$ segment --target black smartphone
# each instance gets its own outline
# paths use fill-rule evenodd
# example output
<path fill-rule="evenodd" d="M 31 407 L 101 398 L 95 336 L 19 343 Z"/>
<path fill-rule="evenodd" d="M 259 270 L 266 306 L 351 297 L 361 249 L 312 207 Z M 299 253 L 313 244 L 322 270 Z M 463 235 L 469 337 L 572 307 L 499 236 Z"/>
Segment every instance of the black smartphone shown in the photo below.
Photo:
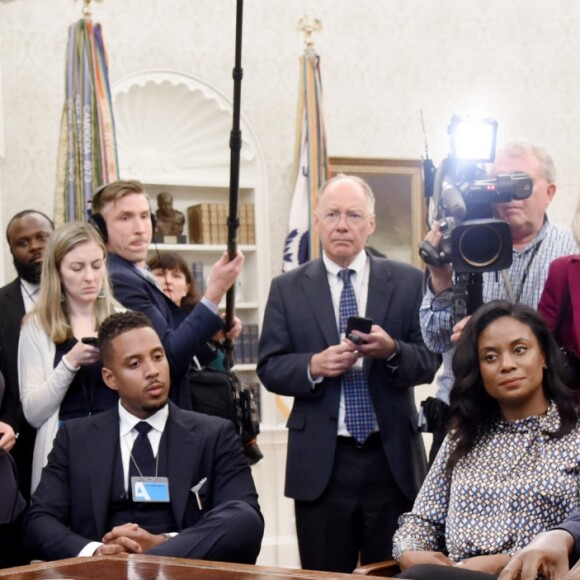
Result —
<path fill-rule="evenodd" d="M 88 345 L 95 346 L 95 347 L 98 346 L 98 339 L 95 337 L 83 337 L 82 339 L 81 337 L 81 342 Z"/>
<path fill-rule="evenodd" d="M 373 323 L 372 319 L 364 317 L 354 316 L 350 316 L 347 321 L 347 325 L 345 331 L 345 336 L 350 340 L 356 344 L 363 344 L 366 342 L 357 335 L 351 333 L 354 330 L 356 330 L 366 334 L 370 333 Z"/>

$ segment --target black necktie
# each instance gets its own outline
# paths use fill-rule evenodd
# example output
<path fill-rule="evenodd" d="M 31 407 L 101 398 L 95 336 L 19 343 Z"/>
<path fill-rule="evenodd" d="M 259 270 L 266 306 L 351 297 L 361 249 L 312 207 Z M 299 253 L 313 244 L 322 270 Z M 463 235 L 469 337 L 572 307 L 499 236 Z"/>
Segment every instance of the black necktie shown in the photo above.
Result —
<path fill-rule="evenodd" d="M 131 454 L 129 472 L 129 482 L 131 477 L 143 477 L 156 475 L 156 469 L 155 460 L 148 434 L 152 427 L 149 423 L 142 421 L 133 427 L 138 431 L 138 435 L 134 442 Z"/>

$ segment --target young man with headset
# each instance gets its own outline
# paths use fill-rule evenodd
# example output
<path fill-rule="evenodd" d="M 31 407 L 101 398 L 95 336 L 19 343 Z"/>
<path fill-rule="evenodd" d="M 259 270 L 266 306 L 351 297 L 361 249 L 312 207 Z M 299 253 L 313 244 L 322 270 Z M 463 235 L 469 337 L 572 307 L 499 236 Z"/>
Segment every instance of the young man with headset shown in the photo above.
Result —
<path fill-rule="evenodd" d="M 151 321 L 162 342 L 170 365 L 173 385 L 171 399 L 184 408 L 192 408 L 185 376 L 194 355 L 202 361 L 214 356 L 207 343 L 218 331 L 223 329 L 224 323 L 218 312 L 218 306 L 225 294 L 242 270 L 244 259 L 240 252 L 231 262 L 225 252 L 211 269 L 205 293 L 198 305 L 187 315 L 164 294 L 146 267 L 147 253 L 152 240 L 154 228 L 154 217 L 151 211 L 149 198 L 139 180 L 113 182 L 97 190 L 93 198 L 91 220 L 103 236 L 109 253 L 107 266 L 115 297 L 126 308 L 144 313 Z M 242 331 L 239 322 L 226 336 L 233 339 Z"/>

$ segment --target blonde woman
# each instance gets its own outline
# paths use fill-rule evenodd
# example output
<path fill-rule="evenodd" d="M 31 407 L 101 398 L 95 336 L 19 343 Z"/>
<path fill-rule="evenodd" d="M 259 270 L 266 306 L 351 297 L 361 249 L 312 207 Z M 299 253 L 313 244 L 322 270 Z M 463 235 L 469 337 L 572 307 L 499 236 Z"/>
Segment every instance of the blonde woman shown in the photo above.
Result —
<path fill-rule="evenodd" d="M 95 338 L 100 324 L 112 313 L 122 309 L 112 296 L 106 269 L 106 250 L 100 235 L 93 226 L 82 223 L 67 223 L 56 230 L 50 239 L 44 257 L 39 295 L 36 307 L 25 317 L 19 343 L 18 364 L 22 407 L 27 420 L 37 431 L 32 470 L 32 492 L 36 488 L 60 422 L 71 418 L 89 415 L 105 410 L 115 405 L 119 397 L 102 382 L 98 348 L 90 341 Z"/>

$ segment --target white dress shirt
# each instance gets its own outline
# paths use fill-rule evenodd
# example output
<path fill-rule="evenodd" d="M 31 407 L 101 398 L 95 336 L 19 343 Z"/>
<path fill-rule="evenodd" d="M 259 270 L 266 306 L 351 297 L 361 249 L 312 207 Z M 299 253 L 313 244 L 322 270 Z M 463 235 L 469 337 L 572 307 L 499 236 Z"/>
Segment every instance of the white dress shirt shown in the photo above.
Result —
<path fill-rule="evenodd" d="M 23 299 L 25 311 L 28 314 L 34 307 L 38 298 L 38 293 L 40 286 L 39 284 L 33 284 L 21 278 L 20 279 L 20 284 L 21 294 Z"/>

